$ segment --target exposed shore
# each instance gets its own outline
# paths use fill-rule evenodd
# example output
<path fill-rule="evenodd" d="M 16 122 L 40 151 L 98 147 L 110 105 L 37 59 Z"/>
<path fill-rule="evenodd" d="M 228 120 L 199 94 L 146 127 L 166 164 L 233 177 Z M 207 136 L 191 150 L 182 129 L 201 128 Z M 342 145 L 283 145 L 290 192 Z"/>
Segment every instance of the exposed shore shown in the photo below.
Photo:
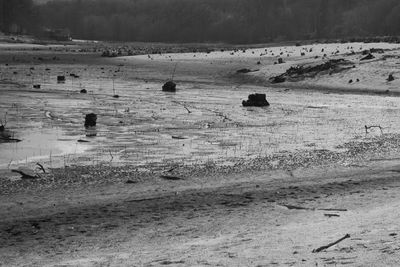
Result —
<path fill-rule="evenodd" d="M 104 115 L 98 128 L 99 135 L 67 159 L 65 155 L 49 157 L 44 147 L 41 161 L 47 173 L 36 170 L 41 178 L 23 181 L 9 170 L 25 165 L 4 157 L 0 189 L 0 265 L 9 266 L 328 266 L 342 265 L 357 266 L 398 266 L 399 204 L 398 190 L 400 125 L 397 120 L 400 110 L 398 68 L 399 46 L 395 44 L 354 44 L 348 43 L 247 49 L 243 51 L 151 55 L 113 58 L 100 58 L 97 53 L 61 50 L 55 53 L 56 61 L 49 56 L 54 53 L 43 47 L 20 47 L 1 51 L 2 75 L 0 89 L 4 97 L 0 104 L 1 111 L 8 110 L 10 119 L 18 119 L 17 123 L 8 122 L 13 131 L 29 131 L 40 125 L 43 134 L 52 127 L 59 127 L 63 133 L 53 141 L 76 145 L 77 139 L 86 139 L 81 126 L 82 113 L 93 109 Z M 289 81 L 276 85 L 268 83 L 270 77 L 283 73 L 291 66 L 302 64 L 320 64 L 322 49 L 334 59 L 341 57 L 352 62 L 357 67 L 331 74 L 322 73 L 296 81 Z M 239 109 L 241 98 L 254 91 L 268 92 L 271 109 Z M 169 78 L 174 63 L 178 63 L 176 79 L 182 89 L 174 96 L 159 94 L 160 84 Z M 121 99 L 110 100 L 108 88 L 97 85 L 105 82 L 115 77 Z M 80 79 L 58 85 L 53 83 L 54 74 L 78 72 Z M 381 48 L 385 51 L 366 63 L 360 61 L 362 49 Z M 311 253 L 314 249 L 338 240 L 347 234 L 351 237 L 319 253 Z M 287 54 L 282 64 L 274 64 L 280 52 Z M 383 129 L 372 129 L 366 133 L 363 126 L 379 124 Z M 171 159 L 158 161 L 157 155 L 170 152 Z M 82 85 L 91 92 L 86 96 L 80 95 L 77 91 Z M 31 79 L 42 84 L 41 90 L 32 90 Z M 241 67 L 257 71 L 244 74 L 235 73 Z M 34 76 L 24 76 L 32 65 Z M 38 162 L 25 160 L 29 169 Z M 10 105 L 10 101 L 18 102 L 19 110 Z M 390 82 L 385 80 L 392 73 L 396 79 Z M 144 143 L 131 144 L 140 137 Z M 358 53 L 348 54 L 349 46 Z M 49 67 L 49 74 L 39 74 Z M 151 99 L 151 94 L 157 95 L 158 99 Z M 298 55 L 311 49 L 305 56 Z"/>

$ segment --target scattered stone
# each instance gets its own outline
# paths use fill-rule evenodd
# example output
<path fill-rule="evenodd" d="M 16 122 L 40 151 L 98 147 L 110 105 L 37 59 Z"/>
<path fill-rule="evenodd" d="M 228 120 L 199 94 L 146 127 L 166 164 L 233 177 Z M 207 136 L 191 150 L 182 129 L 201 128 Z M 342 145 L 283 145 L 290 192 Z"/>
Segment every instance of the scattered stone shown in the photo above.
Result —
<path fill-rule="evenodd" d="M 284 62 L 282 58 L 278 58 L 278 64 L 283 64 Z"/>
<path fill-rule="evenodd" d="M 388 78 L 387 79 L 388 83 L 389 82 L 394 80 L 394 78 L 393 74 L 389 74 Z"/>
<path fill-rule="evenodd" d="M 87 127 L 92 127 L 96 126 L 97 119 L 97 115 L 93 113 L 92 113 L 85 115 L 85 121 L 84 125 L 87 129 Z"/>
<path fill-rule="evenodd" d="M 86 89 L 82 89 L 81 88 L 80 93 L 85 94 L 87 93 L 87 90 Z"/>
<path fill-rule="evenodd" d="M 169 92 L 176 92 L 176 85 L 173 81 L 169 81 L 165 83 L 162 87 L 162 91 Z"/>
<path fill-rule="evenodd" d="M 351 78 L 348 82 L 349 84 L 353 83 L 353 80 Z"/>
<path fill-rule="evenodd" d="M 38 89 L 42 88 L 41 87 L 41 85 L 39 84 L 35 84 L 34 83 L 33 88 Z"/>
<path fill-rule="evenodd" d="M 61 75 L 57 76 L 57 82 L 62 83 L 60 82 L 65 82 L 66 78 L 65 80 L 65 76 Z"/>
<path fill-rule="evenodd" d="M 119 95 L 115 94 L 114 96 L 113 94 L 113 98 L 119 98 Z"/>
<path fill-rule="evenodd" d="M 266 94 L 260 94 L 257 93 L 253 94 L 249 94 L 247 102 L 246 100 L 242 101 L 242 105 L 246 107 L 248 106 L 252 106 L 259 107 L 269 106 L 269 104 L 267 100 L 266 99 Z"/>

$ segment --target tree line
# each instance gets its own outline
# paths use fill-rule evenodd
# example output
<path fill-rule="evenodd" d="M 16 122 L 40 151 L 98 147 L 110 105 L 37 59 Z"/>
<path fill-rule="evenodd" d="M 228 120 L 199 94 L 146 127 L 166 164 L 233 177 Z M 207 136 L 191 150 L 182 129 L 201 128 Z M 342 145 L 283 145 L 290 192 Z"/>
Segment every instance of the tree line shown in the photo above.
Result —
<path fill-rule="evenodd" d="M 68 28 L 74 38 L 100 40 L 170 42 L 217 42 L 240 43 L 261 43 L 275 41 L 324 38 L 337 38 L 355 36 L 400 35 L 400 1 L 396 0 L 57 0 L 38 5 L 33 4 L 32 0 L 0 0 L 1 27 L 6 33 L 13 24 L 32 33 L 38 33 L 44 28 Z"/>

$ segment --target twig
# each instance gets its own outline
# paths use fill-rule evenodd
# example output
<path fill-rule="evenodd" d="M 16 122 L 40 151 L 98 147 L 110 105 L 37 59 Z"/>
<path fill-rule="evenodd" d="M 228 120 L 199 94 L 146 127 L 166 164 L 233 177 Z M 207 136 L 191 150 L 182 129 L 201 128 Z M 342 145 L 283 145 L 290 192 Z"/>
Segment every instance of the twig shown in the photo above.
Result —
<path fill-rule="evenodd" d="M 12 165 L 13 160 L 11 159 L 7 167 L 7 169 L 10 169 L 11 163 Z"/>
<path fill-rule="evenodd" d="M 178 101 L 172 101 L 172 102 L 182 106 L 187 110 L 190 115 L 191 111 L 189 110 L 185 104 Z"/>
<path fill-rule="evenodd" d="M 291 205 L 287 205 L 283 204 L 282 206 L 283 206 L 289 209 L 290 210 L 294 209 L 297 210 L 312 210 L 312 209 L 304 207 L 297 206 Z"/>
<path fill-rule="evenodd" d="M 42 164 L 38 163 L 35 164 L 38 165 L 43 172 L 44 173 L 46 173 L 45 169 Z"/>
<path fill-rule="evenodd" d="M 313 250 L 312 253 L 317 253 L 327 249 L 339 243 L 348 238 L 350 238 L 350 236 L 351 235 L 347 234 L 345 236 L 334 242 L 327 244 L 329 245 L 322 246 L 318 248 Z"/>
<path fill-rule="evenodd" d="M 188 111 L 189 115 L 191 112 L 184 104 L 183 107 Z"/>
<path fill-rule="evenodd" d="M 0 119 L 0 126 L 2 126 L 2 129 L 6 129 L 5 128 L 7 124 L 7 111 L 4 116 L 4 121 Z"/>
<path fill-rule="evenodd" d="M 381 132 L 382 135 L 383 133 L 383 131 L 381 126 L 379 125 L 375 125 L 369 126 L 365 125 L 365 130 L 367 135 L 368 134 L 368 130 L 372 128 L 379 128 Z"/>
<path fill-rule="evenodd" d="M 176 63 L 174 67 L 174 69 L 171 77 L 171 81 L 173 81 L 175 74 L 178 63 Z"/>
<path fill-rule="evenodd" d="M 109 150 L 109 155 L 110 153 L 111 158 L 110 162 L 112 162 L 114 157 L 113 156 L 111 150 Z"/>

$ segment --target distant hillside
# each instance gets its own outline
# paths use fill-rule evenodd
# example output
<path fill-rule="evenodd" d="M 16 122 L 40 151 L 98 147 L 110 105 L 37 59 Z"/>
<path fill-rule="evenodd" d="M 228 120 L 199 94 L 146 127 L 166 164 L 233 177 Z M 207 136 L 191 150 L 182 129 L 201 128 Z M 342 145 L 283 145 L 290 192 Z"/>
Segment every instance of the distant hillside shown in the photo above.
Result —
<path fill-rule="evenodd" d="M 33 0 L 42 5 L 35 6 L 29 5 L 32 0 L 0 0 L 9 9 L 2 13 L 7 14 L 5 29 L 11 25 L 18 24 L 32 32 L 42 27 L 55 28 L 68 28 L 74 38 L 104 40 L 129 41 L 190 42 L 209 42 L 254 43 L 306 39 L 351 37 L 355 36 L 400 35 L 400 1 L 396 0 L 51 0 Z"/>

